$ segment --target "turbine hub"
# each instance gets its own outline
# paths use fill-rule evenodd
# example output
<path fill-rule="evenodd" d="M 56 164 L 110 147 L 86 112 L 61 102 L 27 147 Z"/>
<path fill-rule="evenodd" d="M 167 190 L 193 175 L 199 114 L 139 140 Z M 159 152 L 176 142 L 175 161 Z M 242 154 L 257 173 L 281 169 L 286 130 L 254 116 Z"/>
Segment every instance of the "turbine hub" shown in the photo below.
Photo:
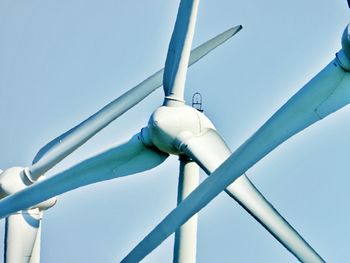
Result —
<path fill-rule="evenodd" d="M 33 181 L 31 181 L 27 174 L 26 168 L 20 167 L 12 167 L 0 173 L 0 199 L 4 198 L 8 196 L 16 193 L 24 189 L 33 184 Z M 38 208 L 40 211 L 49 209 L 51 207 L 56 204 L 58 198 L 54 197 L 49 199 L 30 208 L 31 209 Z M 38 180 L 43 180 L 45 176 L 41 176 Z"/>
<path fill-rule="evenodd" d="M 173 154 L 181 154 L 181 152 L 178 138 L 190 137 L 198 135 L 203 131 L 209 128 L 215 129 L 212 123 L 204 114 L 189 106 L 185 105 L 178 107 L 160 106 L 151 116 L 148 123 L 148 133 L 151 141 L 159 150 Z"/>
<path fill-rule="evenodd" d="M 3 171 L 0 175 L 0 199 L 1 199 L 7 196 L 15 193 L 23 189 L 32 184 L 32 183 L 27 177 L 25 174 L 24 169 L 23 167 L 13 167 Z"/>

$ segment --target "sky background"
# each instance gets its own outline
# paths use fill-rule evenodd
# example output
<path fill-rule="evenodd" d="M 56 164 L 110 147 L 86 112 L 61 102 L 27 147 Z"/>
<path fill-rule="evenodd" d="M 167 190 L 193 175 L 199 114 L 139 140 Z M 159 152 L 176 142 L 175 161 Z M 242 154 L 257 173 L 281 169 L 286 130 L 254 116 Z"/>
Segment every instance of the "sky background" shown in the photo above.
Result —
<path fill-rule="evenodd" d="M 145 1 L 91 0 L 32 1 L 0 0 L 0 117 L 1 123 L 0 150 L 0 169 L 29 165 L 38 150 L 49 141 L 77 124 L 163 66 L 178 7 L 178 1 L 149 0 Z M 205 113 L 214 123 L 232 150 L 236 149 L 284 103 L 334 57 L 340 46 L 341 35 L 350 18 L 350 12 L 345 1 L 308 0 L 282 1 L 273 0 L 259 1 L 206 0 L 200 2 L 194 46 L 235 25 L 242 24 L 244 30 L 190 69 L 186 89 L 186 100 L 190 103 L 192 94 L 198 90 L 202 95 Z M 248 171 L 248 176 L 266 197 L 320 254 L 328 262 L 350 262 L 350 218 L 349 205 L 350 109 L 346 107 L 290 139 Z M 176 204 L 178 166 L 177 157 L 171 157 L 159 167 L 147 172 L 82 188 L 60 196 L 57 205 L 45 213 L 42 237 L 42 263 L 67 262 L 119 262 Z M 225 194 L 221 194 L 202 211 L 199 216 L 197 262 L 298 262 L 295 258 L 239 206 Z M 117 120 L 47 174 L 49 176 L 100 151 L 127 140 L 145 126 L 152 111 L 162 103 L 162 89 L 158 91 Z M 173 235 L 148 257 L 143 262 L 172 262 Z M 3 236 L 4 219 L 0 226 L 0 235 Z"/>

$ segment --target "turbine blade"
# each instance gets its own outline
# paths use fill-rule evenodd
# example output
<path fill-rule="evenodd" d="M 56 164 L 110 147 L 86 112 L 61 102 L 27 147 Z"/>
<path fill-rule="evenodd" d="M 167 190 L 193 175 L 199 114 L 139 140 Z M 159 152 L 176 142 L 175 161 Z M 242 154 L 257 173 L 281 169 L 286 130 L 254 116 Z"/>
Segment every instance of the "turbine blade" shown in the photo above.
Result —
<path fill-rule="evenodd" d="M 322 262 L 322 258 L 317 253 L 279 213 L 266 199 L 253 184 L 245 174 L 244 174 L 227 187 L 225 191 L 228 195 L 234 199 L 250 214 L 267 230 L 286 248 L 302 262 Z M 185 153 L 197 162 L 209 175 L 215 171 L 232 153 L 222 138 L 215 130 L 210 129 L 200 136 L 191 138 L 185 142 L 181 142 L 183 146 Z"/>
<path fill-rule="evenodd" d="M 230 156 L 212 175 L 205 180 L 146 237 L 130 252 L 123 262 L 132 262 L 130 260 L 143 258 L 155 248 L 193 215 L 205 206 L 222 191 L 244 173 L 257 162 L 286 140 L 297 133 L 346 105 L 350 102 L 350 73 L 345 72 L 336 58 L 300 90 L 284 105 L 255 133 Z"/>
<path fill-rule="evenodd" d="M 195 26 L 199 2 L 199 0 L 182 0 L 179 7 L 176 21 L 174 29 L 168 49 L 163 79 L 163 83 L 165 95 L 169 99 L 183 102 L 184 100 L 183 96 L 188 64 Z"/>
<path fill-rule="evenodd" d="M 191 51 L 190 59 L 189 62 L 189 66 L 190 66 L 212 51 L 214 49 L 219 46 L 238 33 L 243 28 L 241 24 L 237 26 L 231 27 L 231 28 L 216 36 L 210 40 L 202 44 L 196 48 Z"/>
<path fill-rule="evenodd" d="M 32 253 L 35 246 L 35 242 L 40 231 L 39 232 L 41 221 L 41 214 L 38 209 L 28 210 L 19 212 L 15 214 L 10 215 L 6 220 L 5 225 L 5 242 L 4 261 L 7 263 L 27 263 L 31 262 Z"/>
<path fill-rule="evenodd" d="M 56 175 L 44 180 L 40 181 L 25 189 L 7 197 L 0 201 L 0 218 L 8 215 L 14 212 L 25 209 L 55 196 L 85 185 L 129 175 L 148 170 L 160 164 L 166 159 L 168 155 L 157 150 L 150 149 L 143 144 L 140 137 L 141 135 L 137 134 L 126 143 L 110 149 L 84 161 Z"/>
<path fill-rule="evenodd" d="M 29 168 L 31 175 L 34 180 L 46 172 L 92 137 L 109 124 L 138 103 L 158 88 L 162 86 L 162 78 L 164 69 L 161 69 L 145 80 L 107 105 L 99 111 L 75 127 L 51 141 L 39 150 L 33 161 L 33 165 Z M 191 66 L 213 50 L 214 49 L 226 41 L 242 29 L 242 26 L 236 26 L 216 36 L 192 50 L 190 60 L 188 65 Z"/>

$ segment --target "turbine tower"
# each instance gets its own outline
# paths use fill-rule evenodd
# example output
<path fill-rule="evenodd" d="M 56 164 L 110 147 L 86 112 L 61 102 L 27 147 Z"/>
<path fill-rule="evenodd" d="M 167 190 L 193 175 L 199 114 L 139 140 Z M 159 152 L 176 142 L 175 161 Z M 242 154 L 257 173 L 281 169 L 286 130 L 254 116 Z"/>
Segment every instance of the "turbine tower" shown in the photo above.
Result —
<path fill-rule="evenodd" d="M 170 154 L 179 155 L 180 165 L 178 205 L 121 262 L 139 262 L 170 235 L 177 231 L 174 250 L 174 262 L 196 262 L 196 214 L 223 190 L 235 200 L 282 244 L 302 262 L 325 262 L 317 253 L 272 206 L 247 177 L 245 172 L 256 163 L 283 142 L 295 134 L 339 109 L 350 102 L 350 35 L 348 26 L 344 32 L 342 40 L 342 49 L 337 54 L 334 60 L 285 104 L 255 133 L 233 153 L 205 114 L 185 104 L 184 97 L 187 67 L 239 31 L 241 27 L 235 27 L 211 40 L 190 53 L 196 22 L 199 0 L 181 0 L 174 29 L 169 46 L 164 71 L 159 71 L 138 86 L 126 93 L 80 124 L 49 143 L 40 150 L 34 159 L 32 166 L 25 168 L 9 168 L 0 174 L 0 217 L 8 217 L 8 222 L 16 222 L 8 225 L 7 243 L 12 249 L 16 248 L 17 242 L 8 242 L 18 226 L 20 235 L 31 237 L 19 261 L 7 257 L 7 263 L 20 262 L 28 262 L 27 251 L 36 246 L 38 231 L 33 234 L 26 234 L 25 225 L 13 218 L 29 214 L 34 210 L 38 212 L 39 217 L 32 216 L 38 221 L 42 210 L 52 206 L 56 201 L 55 196 L 85 185 L 132 174 L 153 168 L 165 161 Z M 163 83 L 164 95 L 163 104 L 152 113 L 147 125 L 127 142 L 90 158 L 49 178 L 44 178 L 44 174 L 55 165 L 115 119 L 132 107 L 161 85 Z M 198 185 L 198 166 L 210 176 Z"/>

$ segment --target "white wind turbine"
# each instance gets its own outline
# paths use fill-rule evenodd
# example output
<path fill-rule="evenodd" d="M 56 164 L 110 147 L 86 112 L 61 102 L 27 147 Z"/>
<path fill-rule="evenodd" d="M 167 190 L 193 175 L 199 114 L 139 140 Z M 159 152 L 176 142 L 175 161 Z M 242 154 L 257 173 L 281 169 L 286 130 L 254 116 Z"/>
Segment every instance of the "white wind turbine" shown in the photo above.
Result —
<path fill-rule="evenodd" d="M 19 191 L 45 178 L 44 173 L 46 172 L 79 147 L 114 120 L 139 102 L 162 85 L 162 76 L 165 69 L 161 69 L 135 87 L 128 91 L 77 126 L 56 138 L 41 148 L 34 158 L 32 166 L 24 168 L 22 167 L 13 167 L 6 170 L 4 172 L 0 170 L 0 198 L 3 198 Z M 40 251 L 41 223 L 43 211 L 48 209 L 55 205 L 57 198 L 53 197 L 39 204 L 31 206 L 27 209 L 11 214 L 6 218 L 5 231 L 4 262 L 9 263 L 17 263 L 26 262 L 35 263 L 40 261 Z M 241 25 L 230 29 L 220 34 L 196 48 L 191 53 L 191 57 L 187 64 L 190 66 L 196 62 L 237 33 L 241 29 Z M 111 179 L 114 177 L 113 173 L 102 176 L 97 172 L 85 181 L 83 177 L 77 178 L 76 185 L 72 182 L 65 182 L 63 188 L 54 190 L 64 192 L 77 187 L 95 182 Z M 118 166 L 128 160 L 140 146 L 136 145 L 136 149 L 130 144 L 127 146 L 121 146 L 112 153 L 112 158 L 116 161 L 112 165 Z M 153 166 L 152 162 L 150 164 L 146 163 L 135 167 L 129 166 L 130 171 L 126 171 L 127 174 L 136 173 L 139 169 L 143 170 Z M 101 156 L 102 160 L 106 165 L 105 169 L 109 170 L 108 163 L 108 152 Z M 97 162 L 97 169 L 101 168 L 100 160 L 95 158 L 92 162 Z M 124 172 L 122 172 L 115 177 L 123 176 Z M 127 151 L 131 151 L 129 156 Z M 150 157 L 152 161 L 152 152 Z M 84 176 L 83 172 L 80 176 Z"/>
<path fill-rule="evenodd" d="M 265 148 L 261 153 L 258 148 L 249 149 L 247 153 L 244 147 L 251 147 L 249 143 L 242 146 L 239 151 L 232 155 L 229 149 L 206 116 L 194 109 L 185 105 L 183 99 L 185 82 L 198 5 L 198 1 L 182 0 L 180 6 L 178 16 L 169 48 L 164 72 L 163 83 L 165 95 L 163 106 L 159 107 L 151 116 L 148 126 L 144 128 L 127 143 L 104 152 L 50 178 L 29 186 L 25 185 L 40 178 L 44 173 L 114 119 L 141 100 L 158 86 L 159 74 L 147 80 L 135 90 L 129 92 L 84 122 L 45 146 L 37 155 L 32 166 L 28 168 L 11 168 L 2 173 L 1 178 L 2 191 L 7 197 L 0 202 L 0 216 L 7 216 L 19 210 L 26 209 L 55 196 L 81 186 L 146 170 L 155 167 L 164 161 L 169 153 L 180 156 L 181 167 L 179 193 L 188 192 L 196 186 L 198 173 L 195 162 L 209 174 L 214 173 L 187 198 L 138 246 L 128 256 L 125 261 L 135 262 L 140 260 L 156 247 L 162 241 L 190 218 L 220 192 L 224 190 L 237 201 L 302 262 L 324 262 L 321 258 L 277 212 L 257 190 L 244 174 L 245 170 L 267 152 Z M 194 218 L 181 228 L 177 234 L 175 245 L 175 260 L 193 262 L 195 258 L 195 242 L 196 222 Z M 278 146 L 278 133 L 271 144 L 266 136 L 263 141 L 268 147 Z M 221 42 L 240 28 L 239 27 L 219 37 Z M 232 161 L 239 158 L 235 163 L 235 173 L 231 173 Z M 301 127 L 297 126 L 294 130 L 288 132 L 296 132 Z M 187 179 L 194 179 L 192 183 L 188 183 Z M 284 132 L 281 139 L 287 139 Z M 210 50 L 215 45 L 210 42 Z M 231 155 L 224 165 L 220 165 Z M 187 241 L 191 245 L 182 245 Z M 152 83 L 152 87 L 147 86 Z"/>
<path fill-rule="evenodd" d="M 242 178 L 242 174 L 282 143 L 294 135 L 350 103 L 350 23 L 344 30 L 341 40 L 342 48 L 328 65 L 290 99 L 259 129 L 244 143 L 218 168 L 186 198 L 157 225 L 121 262 L 136 262 L 142 259 L 173 233 L 192 216 L 205 206 L 222 191 Z M 200 135 L 194 138 L 192 137 L 179 140 L 183 150 L 194 159 L 203 167 L 207 161 L 206 157 L 207 153 L 204 145 L 213 139 L 205 139 L 206 135 Z M 301 262 L 323 262 L 323 259 L 314 254 L 297 256 Z M 300 252 L 300 246 L 295 249 Z M 350 0 L 347 4 L 350 8 Z"/>

